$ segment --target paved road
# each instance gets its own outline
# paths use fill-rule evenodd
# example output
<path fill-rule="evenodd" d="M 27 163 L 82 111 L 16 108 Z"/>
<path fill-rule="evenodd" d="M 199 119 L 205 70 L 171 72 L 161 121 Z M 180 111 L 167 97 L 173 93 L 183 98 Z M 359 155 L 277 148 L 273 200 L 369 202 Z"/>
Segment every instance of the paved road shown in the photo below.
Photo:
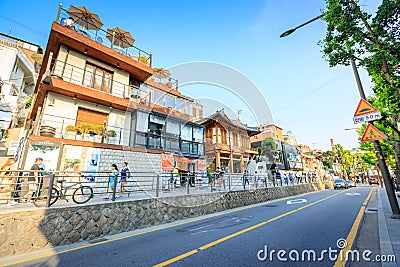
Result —
<path fill-rule="evenodd" d="M 155 265 L 164 266 L 168 264 L 172 266 L 288 266 L 333 266 L 335 261 L 330 260 L 327 252 L 323 255 L 323 259 L 317 262 L 307 261 L 301 261 L 303 252 L 307 260 L 309 252 L 303 250 L 314 250 L 318 259 L 321 255 L 321 251 L 330 249 L 337 250 L 337 241 L 348 236 L 360 210 L 365 200 L 371 191 L 371 187 L 358 187 L 346 190 L 327 190 L 270 202 L 175 223 L 133 232 L 128 234 L 118 236 L 118 240 L 112 240 L 112 236 L 101 242 L 93 243 L 57 254 L 46 257 L 39 256 L 35 259 L 24 258 L 25 262 L 20 263 L 15 266 L 151 266 Z M 299 254 L 300 261 L 294 261 L 290 259 L 288 254 L 282 256 L 287 262 L 279 261 L 276 252 L 262 262 L 263 257 L 266 245 L 268 257 L 272 250 L 284 250 L 288 253 L 292 250 L 296 250 Z M 296 252 L 291 252 L 292 259 L 297 257 Z M 332 257 L 337 254 L 331 252 Z"/>

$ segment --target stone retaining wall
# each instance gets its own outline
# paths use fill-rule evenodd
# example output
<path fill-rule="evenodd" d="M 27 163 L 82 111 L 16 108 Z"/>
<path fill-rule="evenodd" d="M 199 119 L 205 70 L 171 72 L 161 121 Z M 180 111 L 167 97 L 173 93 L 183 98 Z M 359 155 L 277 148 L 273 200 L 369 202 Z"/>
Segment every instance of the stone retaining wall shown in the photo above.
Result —
<path fill-rule="evenodd" d="M 186 195 L 153 199 L 111 202 L 81 206 L 57 207 L 46 209 L 34 208 L 28 211 L 0 214 L 0 257 L 9 256 L 57 246 L 66 245 L 85 240 L 90 240 L 105 236 L 110 235 L 198 216 L 284 197 L 331 188 L 333 184 L 313 183 L 286 187 L 282 187 L 244 191 L 237 191 L 213 193 L 194 195 Z"/>

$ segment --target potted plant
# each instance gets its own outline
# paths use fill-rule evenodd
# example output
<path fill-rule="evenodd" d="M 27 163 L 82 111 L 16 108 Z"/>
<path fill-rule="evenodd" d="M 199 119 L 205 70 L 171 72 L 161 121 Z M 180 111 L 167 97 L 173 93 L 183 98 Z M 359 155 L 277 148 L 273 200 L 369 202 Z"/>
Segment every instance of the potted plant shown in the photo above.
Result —
<path fill-rule="evenodd" d="M 65 137 L 66 139 L 70 139 L 74 140 L 76 138 L 77 132 L 77 127 L 76 127 L 72 125 L 68 125 L 65 130 L 66 132 Z"/>
<path fill-rule="evenodd" d="M 107 134 L 108 138 L 108 143 L 111 144 L 115 144 L 116 142 L 116 137 L 117 135 L 115 130 L 108 130 Z"/>
<path fill-rule="evenodd" d="M 103 129 L 104 129 L 102 125 L 96 125 L 93 130 L 96 135 L 94 137 L 94 142 L 101 143 L 103 134 Z"/>
<path fill-rule="evenodd" d="M 80 128 L 82 132 L 82 140 L 85 141 L 90 141 L 90 134 L 91 136 L 90 132 L 92 132 L 93 126 L 91 123 L 83 122 L 82 124 L 81 122 Z M 94 134 L 93 135 L 94 137 Z"/>

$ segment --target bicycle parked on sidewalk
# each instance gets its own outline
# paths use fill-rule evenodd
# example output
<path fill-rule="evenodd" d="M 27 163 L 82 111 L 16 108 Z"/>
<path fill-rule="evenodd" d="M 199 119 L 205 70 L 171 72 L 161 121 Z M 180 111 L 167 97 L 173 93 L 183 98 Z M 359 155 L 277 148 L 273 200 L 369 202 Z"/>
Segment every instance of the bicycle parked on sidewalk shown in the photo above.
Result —
<path fill-rule="evenodd" d="M 79 182 L 72 183 L 71 185 L 65 186 L 64 185 L 65 180 L 57 180 L 57 184 L 60 186 L 54 185 L 53 186 L 50 193 L 50 199 L 49 206 L 53 205 L 59 198 L 68 201 L 67 197 L 68 197 L 67 191 L 70 189 L 75 189 L 72 194 L 72 200 L 77 204 L 83 204 L 89 201 L 93 196 L 93 189 L 89 186 L 83 185 Z M 47 203 L 48 188 L 43 188 L 43 183 L 38 183 L 35 191 L 32 198 L 33 204 L 37 207 L 46 207 Z M 75 186 L 79 185 L 79 187 Z"/>

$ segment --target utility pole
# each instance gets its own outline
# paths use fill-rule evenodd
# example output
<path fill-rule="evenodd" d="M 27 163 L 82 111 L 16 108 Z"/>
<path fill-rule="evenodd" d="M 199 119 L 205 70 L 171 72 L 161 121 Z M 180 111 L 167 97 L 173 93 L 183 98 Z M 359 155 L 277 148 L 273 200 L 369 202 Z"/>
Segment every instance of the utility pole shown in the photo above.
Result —
<path fill-rule="evenodd" d="M 400 212 L 399 205 L 396 198 L 394 191 L 393 183 L 391 181 L 389 172 L 387 167 L 382 149 L 379 141 L 373 141 L 375 152 L 378 159 L 379 168 L 380 168 L 383 178 L 386 190 L 390 204 L 392 212 L 391 218 L 400 219 Z M 365 95 L 359 75 L 353 56 L 352 58 L 351 56 L 350 61 L 355 77 L 357 85 L 358 90 L 361 98 L 365 100 Z M 324 16 L 324 12 L 322 14 L 294 28 L 287 31 L 280 35 L 281 38 L 289 35 L 299 28 L 304 26 Z"/>
<path fill-rule="evenodd" d="M 373 142 L 376 155 L 378 159 L 379 168 L 380 168 L 384 183 L 386 191 L 390 204 L 392 212 L 392 216 L 391 217 L 396 219 L 400 219 L 400 212 L 399 205 L 397 201 L 394 189 L 386 163 L 382 149 L 378 140 L 373 141 Z M 351 64 L 355 77 L 360 96 L 362 99 L 366 99 L 366 98 L 360 78 L 355 62 L 353 58 L 350 59 Z M 372 124 L 374 123 L 370 122 Z"/>

